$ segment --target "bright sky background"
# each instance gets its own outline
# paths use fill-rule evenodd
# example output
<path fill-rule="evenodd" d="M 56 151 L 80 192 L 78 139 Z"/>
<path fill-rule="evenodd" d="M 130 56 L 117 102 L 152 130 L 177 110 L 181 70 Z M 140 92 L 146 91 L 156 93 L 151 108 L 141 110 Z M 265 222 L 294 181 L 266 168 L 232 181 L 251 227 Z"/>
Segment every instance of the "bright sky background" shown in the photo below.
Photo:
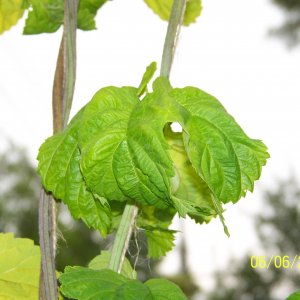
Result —
<path fill-rule="evenodd" d="M 212 269 L 224 267 L 229 256 L 241 257 L 248 249 L 253 255 L 259 255 L 254 232 L 251 226 L 249 215 L 261 209 L 259 202 L 260 192 L 266 188 L 275 188 L 276 180 L 287 178 L 291 171 L 299 177 L 300 173 L 300 143 L 299 139 L 300 85 L 299 50 L 289 51 L 284 47 L 283 42 L 269 38 L 267 32 L 271 27 L 279 25 L 283 18 L 281 12 L 266 0 L 243 1 L 239 0 L 203 0 L 203 13 L 197 23 L 182 29 L 178 49 L 172 70 L 171 81 L 174 86 L 182 87 L 188 85 L 196 86 L 212 94 L 218 98 L 250 137 L 262 139 L 268 147 L 271 156 L 254 193 L 249 195 L 235 206 L 229 206 L 225 216 L 231 235 L 230 240 L 226 237 L 218 220 L 212 221 L 209 225 L 197 226 L 191 221 L 185 224 L 186 233 L 189 250 L 189 263 L 192 271 L 203 287 L 211 287 L 210 273 Z M 106 4 L 99 12 L 97 19 L 98 30 L 91 32 L 78 32 L 78 64 L 76 88 L 72 115 L 89 100 L 99 88 L 109 85 L 138 85 L 145 68 L 152 61 L 160 61 L 167 23 L 162 21 L 148 9 L 142 0 L 119 1 L 115 0 Z M 40 143 L 52 132 L 51 100 L 52 82 L 61 35 L 61 31 L 54 34 L 45 34 L 37 36 L 21 36 L 24 19 L 18 25 L 0 37 L 0 151 L 5 148 L 4 138 L 9 137 L 17 144 L 26 147 L 34 164 Z M 176 252 L 169 257 L 162 266 L 169 272 L 176 270 Z"/>

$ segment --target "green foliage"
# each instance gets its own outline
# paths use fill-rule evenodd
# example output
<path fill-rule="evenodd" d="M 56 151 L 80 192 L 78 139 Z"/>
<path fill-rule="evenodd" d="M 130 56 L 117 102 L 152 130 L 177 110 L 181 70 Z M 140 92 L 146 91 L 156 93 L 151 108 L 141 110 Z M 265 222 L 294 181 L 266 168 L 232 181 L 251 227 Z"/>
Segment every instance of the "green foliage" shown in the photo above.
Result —
<path fill-rule="evenodd" d="M 112 254 L 108 251 L 101 251 L 101 255 L 96 256 L 88 265 L 90 269 L 97 270 L 106 269 L 108 266 L 111 255 Z M 132 269 L 131 265 L 128 259 L 125 257 L 120 274 L 130 279 L 136 279 L 137 277 L 136 271 Z"/>
<path fill-rule="evenodd" d="M 169 20 L 170 15 L 172 7 L 174 1 L 172 0 L 144 0 L 148 7 L 152 9 L 154 13 L 156 13 L 161 19 L 165 20 Z M 191 24 L 192 23 L 196 22 L 197 17 L 200 16 L 202 8 L 201 1 L 202 0 L 189 0 L 188 2 L 187 0 L 186 8 L 183 21 L 183 25 L 187 26 Z"/>
<path fill-rule="evenodd" d="M 81 115 L 83 111 L 80 111 L 73 120 L 65 131 L 50 138 L 41 147 L 38 157 L 40 161 L 39 168 L 40 173 L 45 174 L 42 178 L 44 186 L 47 186 L 50 191 L 54 194 L 57 199 L 62 199 L 69 208 L 72 215 L 75 219 L 82 219 L 88 227 L 92 227 L 99 230 L 104 237 L 108 233 L 111 223 L 111 217 L 110 208 L 105 199 L 101 198 L 97 198 L 90 192 L 86 188 L 80 169 L 79 161 L 80 157 L 80 152 L 77 140 L 77 132 Z"/>
<path fill-rule="evenodd" d="M 122 275 L 107 269 L 97 270 L 93 270 L 88 268 L 78 267 L 66 267 L 64 273 L 58 278 L 61 283 L 61 293 L 68 298 L 82 300 L 91 299 L 100 300 L 109 299 L 132 300 L 137 299 L 146 300 L 153 300 L 170 299 L 183 300 L 187 299 L 182 292 L 179 287 L 165 279 L 153 279 L 149 280 L 144 284 L 136 280 L 127 278 Z"/>
<path fill-rule="evenodd" d="M 298 290 L 298 291 L 292 294 L 288 297 L 287 296 L 286 300 L 299 300 L 300 298 L 300 290 Z"/>
<path fill-rule="evenodd" d="M 0 299 L 37 299 L 38 297 L 39 276 L 40 264 L 40 252 L 39 247 L 34 245 L 32 241 L 28 239 L 14 238 L 13 234 L 10 233 L 6 234 L 0 233 Z"/>
<path fill-rule="evenodd" d="M 0 3 L 0 33 L 1 35 L 4 31 L 8 30 L 17 23 L 20 18 L 22 17 L 25 10 L 25 1 L 23 0 L 1 0 Z"/>
<path fill-rule="evenodd" d="M 138 95 L 145 91 L 155 66 L 153 63 L 147 70 L 139 89 L 131 87 L 106 87 L 97 92 L 90 102 L 75 116 L 65 131 L 50 138 L 42 145 L 38 156 L 40 173 L 45 188 L 68 205 L 74 217 L 83 219 L 87 225 L 98 229 L 105 235 L 111 228 L 112 217 L 110 203 L 119 202 L 122 208 L 125 201 L 134 201 L 140 205 L 143 212 L 140 216 L 139 225 L 146 230 L 150 255 L 157 257 L 166 253 L 173 245 L 173 232 L 167 229 L 176 211 L 183 217 L 189 215 L 199 223 L 207 222 L 218 213 L 223 223 L 221 203 L 236 202 L 249 191 L 253 190 L 254 181 L 258 179 L 268 156 L 265 145 L 261 141 L 249 139 L 216 98 L 194 87 L 179 88 L 173 89 L 167 78 L 157 78 L 153 84 L 153 93 L 147 93 L 141 102 Z M 173 122 L 179 122 L 183 129 L 182 133 L 173 133 L 168 126 Z M 159 211 L 170 210 L 165 224 L 158 217 Z M 153 207 L 152 211 L 146 212 L 145 207 Z"/>
<path fill-rule="evenodd" d="M 29 0 L 31 7 L 29 11 L 23 33 L 26 34 L 30 34 L 51 33 L 57 31 L 63 23 L 64 17 L 64 0 Z M 96 15 L 98 10 L 107 0 L 81 0 L 79 4 L 77 20 L 77 28 L 84 30 L 91 30 L 96 29 L 95 21 L 94 19 Z"/>

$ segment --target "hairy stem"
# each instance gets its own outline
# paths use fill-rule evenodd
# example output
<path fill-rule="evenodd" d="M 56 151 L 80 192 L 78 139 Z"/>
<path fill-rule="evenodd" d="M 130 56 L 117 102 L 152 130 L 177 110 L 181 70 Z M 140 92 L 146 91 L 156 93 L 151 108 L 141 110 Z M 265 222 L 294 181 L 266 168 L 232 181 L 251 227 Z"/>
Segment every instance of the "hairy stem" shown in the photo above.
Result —
<path fill-rule="evenodd" d="M 112 251 L 111 257 L 109 263 L 109 268 L 116 272 L 120 273 L 128 247 L 132 232 L 132 229 L 135 223 L 138 211 L 138 207 L 134 204 L 127 203 L 124 210 L 116 235 L 113 246 Z M 170 72 L 176 47 L 176 44 L 179 32 L 183 19 L 186 4 L 186 0 L 174 0 L 174 1 L 170 17 L 166 36 L 165 40 L 163 53 L 161 67 L 161 76 L 169 77 Z"/>
<path fill-rule="evenodd" d="M 186 0 L 174 0 L 170 17 L 168 25 L 167 32 L 165 40 L 162 58 L 160 75 L 163 77 L 169 77 L 176 48 L 177 43 L 181 26 L 183 20 L 186 4 Z"/>
<path fill-rule="evenodd" d="M 40 193 L 39 214 L 39 234 L 41 254 L 41 271 L 40 280 L 39 299 L 52 299 L 50 300 L 58 299 L 57 286 L 55 266 L 55 256 L 53 244 L 55 243 L 54 239 L 56 235 L 54 232 L 56 225 L 53 221 L 57 214 L 53 215 L 53 201 L 51 195 L 47 194 L 43 188 Z"/>
<path fill-rule="evenodd" d="M 53 88 L 52 102 L 53 114 L 53 133 L 61 132 L 67 125 L 71 108 L 74 91 L 76 72 L 76 40 L 77 18 L 77 12 L 79 0 L 65 0 L 64 15 L 64 26 L 63 35 L 59 51 L 55 73 Z M 42 189 L 40 197 L 39 218 L 39 236 L 41 248 L 41 263 L 40 286 L 40 294 L 39 299 L 51 300 L 58 299 L 56 274 L 55 267 L 55 258 L 57 239 L 56 233 L 57 229 L 57 209 L 55 200 Z"/>
<path fill-rule="evenodd" d="M 134 204 L 127 204 L 125 207 L 118 229 L 116 234 L 115 239 L 112 250 L 110 261 L 108 267 L 114 271 L 120 273 L 122 268 L 126 252 L 128 248 L 131 235 L 138 211 L 138 207 Z"/>

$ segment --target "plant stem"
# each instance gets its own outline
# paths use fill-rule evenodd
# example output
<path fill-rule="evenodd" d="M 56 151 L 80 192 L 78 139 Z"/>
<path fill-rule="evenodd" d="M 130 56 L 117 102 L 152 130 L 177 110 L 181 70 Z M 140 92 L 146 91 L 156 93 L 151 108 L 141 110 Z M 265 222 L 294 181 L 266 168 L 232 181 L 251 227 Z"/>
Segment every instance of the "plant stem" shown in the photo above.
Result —
<path fill-rule="evenodd" d="M 138 207 L 134 204 L 127 204 L 125 207 L 115 238 L 109 263 L 109 268 L 114 271 L 120 273 L 121 271 L 125 256 L 129 243 L 132 232 L 133 227 L 135 222 L 138 211 Z"/>
<path fill-rule="evenodd" d="M 170 73 L 173 60 L 178 39 L 181 25 L 183 20 L 186 4 L 186 0 L 174 0 L 170 17 L 168 25 L 167 32 L 165 40 L 163 52 L 161 66 L 160 76 L 169 78 Z"/>
<path fill-rule="evenodd" d="M 77 12 L 79 0 L 65 0 L 64 15 L 64 26 L 63 35 L 59 51 L 55 73 L 53 88 L 52 102 L 53 114 L 53 133 L 61 132 L 67 125 L 71 108 L 74 91 L 76 72 L 76 40 L 77 18 Z M 57 229 L 57 208 L 55 200 L 42 189 L 40 197 L 39 212 L 39 237 L 41 248 L 41 262 L 40 285 L 39 299 L 51 300 L 58 299 L 56 274 L 55 267 L 55 259 L 57 239 L 56 233 Z"/>
<path fill-rule="evenodd" d="M 55 231 L 56 224 L 52 220 L 57 216 L 52 213 L 56 211 L 54 211 L 52 206 L 54 201 L 50 195 L 46 193 L 43 188 L 40 193 L 39 214 L 39 234 L 41 254 L 41 269 L 40 280 L 39 299 L 52 299 L 50 300 L 58 299 L 57 286 L 56 274 L 55 267 L 55 256 L 53 244 L 54 244 L 53 238 L 57 234 L 53 234 L 53 230 Z"/>
<path fill-rule="evenodd" d="M 127 203 L 124 209 L 124 211 L 116 234 L 108 267 L 112 270 L 119 273 L 121 272 L 122 266 L 128 247 L 132 232 L 133 226 L 134 226 L 138 211 L 138 208 L 135 204 Z M 169 22 L 166 36 L 165 40 L 163 53 L 161 67 L 161 76 L 169 77 L 170 72 L 176 47 L 176 44 L 183 18 L 186 4 L 186 0 L 174 0 Z"/>

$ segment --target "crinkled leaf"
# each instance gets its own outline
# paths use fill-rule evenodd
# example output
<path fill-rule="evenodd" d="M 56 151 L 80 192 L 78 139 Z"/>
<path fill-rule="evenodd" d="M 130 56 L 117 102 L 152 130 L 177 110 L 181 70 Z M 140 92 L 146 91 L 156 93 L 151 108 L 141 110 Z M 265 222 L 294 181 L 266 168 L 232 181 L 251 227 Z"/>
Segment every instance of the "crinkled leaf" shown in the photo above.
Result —
<path fill-rule="evenodd" d="M 108 269 L 96 270 L 80 267 L 66 267 L 64 273 L 58 278 L 61 283 L 61 291 L 63 295 L 71 299 L 86 300 L 107 300 L 111 299 L 126 300 L 133 300 L 137 299 L 142 300 L 153 300 L 172 299 L 185 300 L 187 299 L 182 292 L 179 287 L 167 280 L 161 279 L 153 279 L 148 281 L 144 284 L 136 280 L 127 278 Z"/>
<path fill-rule="evenodd" d="M 137 91 L 138 96 L 140 96 L 147 92 L 147 86 L 148 84 L 152 78 L 157 68 L 156 62 L 152 62 L 146 69 L 146 71 L 143 76 L 140 84 L 138 88 L 138 93 Z"/>
<path fill-rule="evenodd" d="M 1 0 L 0 3 L 0 34 L 1 34 L 5 31 L 10 29 L 12 26 L 16 25 L 19 19 L 23 16 L 24 10 L 24 0 Z"/>
<path fill-rule="evenodd" d="M 176 133 L 171 131 L 170 126 L 165 126 L 164 133 L 166 138 L 170 146 L 170 155 L 172 158 L 176 172 L 178 172 L 179 180 L 179 187 L 173 195 L 178 198 L 180 205 L 183 205 L 185 201 L 188 208 L 184 214 L 188 214 L 192 218 L 198 223 L 209 222 L 212 217 L 216 216 L 215 206 L 213 204 L 211 192 L 206 184 L 197 174 L 187 156 L 183 143 L 182 133 Z"/>
<path fill-rule="evenodd" d="M 183 128 L 183 137 L 185 150 L 190 161 L 198 174 L 207 185 L 220 202 L 226 203 L 230 201 L 235 202 L 245 195 L 247 190 L 253 191 L 254 181 L 260 177 L 262 166 L 266 164 L 266 161 L 269 156 L 266 146 L 260 141 L 251 139 L 247 136 L 233 118 L 227 112 L 217 99 L 197 88 L 191 87 L 171 89 L 168 80 L 163 78 L 158 78 L 154 83 L 154 93 L 147 96 L 152 107 L 162 107 L 161 102 L 168 108 L 169 118 L 180 123 Z"/>
<path fill-rule="evenodd" d="M 4 234 L 0 232 L 0 299 L 38 299 L 39 276 L 40 268 L 40 252 L 39 247 L 34 245 L 32 240 L 20 238 L 14 238 L 13 234 L 11 233 Z"/>
<path fill-rule="evenodd" d="M 300 290 L 299 290 L 294 293 L 290 295 L 285 299 L 288 300 L 300 300 Z"/>
<path fill-rule="evenodd" d="M 91 269 L 96 270 L 107 269 L 110 260 L 111 254 L 109 251 L 101 251 L 101 254 L 92 259 L 88 266 Z M 128 259 L 125 257 L 120 274 L 121 274 L 127 278 L 132 279 L 136 279 L 137 277 L 136 271 L 132 269 L 131 265 Z"/>
<path fill-rule="evenodd" d="M 172 0 L 144 0 L 148 6 L 148 7 L 152 9 L 154 13 L 156 13 L 161 19 L 165 20 L 169 20 L 170 15 L 172 7 L 174 1 Z M 202 0 L 189 0 L 188 2 L 187 0 L 186 8 L 184 16 L 183 25 L 187 26 L 191 23 L 197 22 L 196 21 L 197 17 L 200 16 L 202 8 L 201 1 Z"/>
<path fill-rule="evenodd" d="M 150 290 L 152 295 L 155 300 L 186 300 L 188 299 L 184 294 L 180 288 L 174 283 L 168 280 L 164 279 L 159 279 L 155 278 L 157 279 L 151 279 L 145 282 L 145 284 Z"/>
<path fill-rule="evenodd" d="M 168 178 L 174 174 L 170 158 L 164 147 L 168 147 L 161 132 L 157 128 L 160 124 L 153 124 L 151 128 L 142 118 L 147 113 L 137 95 L 137 90 L 130 87 L 117 88 L 109 87 L 100 90 L 87 105 L 85 109 L 79 135 L 79 143 L 82 154 L 81 168 L 88 187 L 92 192 L 108 199 L 122 201 L 132 199 L 143 204 L 156 206 L 160 208 L 164 208 L 170 205 L 170 183 Z"/>
<path fill-rule="evenodd" d="M 38 156 L 39 163 L 38 170 L 42 178 L 42 183 L 46 190 L 52 192 L 55 198 L 61 200 L 68 206 L 73 217 L 77 219 L 80 218 L 90 227 L 97 229 L 105 236 L 110 229 L 111 221 L 111 210 L 105 198 L 95 198 L 92 193 L 87 190 L 80 168 L 79 162 L 81 157 L 78 145 L 77 136 L 78 128 L 83 110 L 81 110 L 74 118 L 66 131 L 57 134 L 47 139 L 41 147 Z"/>
<path fill-rule="evenodd" d="M 64 0 L 29 0 L 31 7 L 28 14 L 25 25 L 23 33 L 26 34 L 30 34 L 51 33 L 57 31 L 63 23 L 64 19 Z M 108 0 L 81 0 L 79 4 L 77 20 L 77 28 L 84 30 L 91 30 L 96 28 L 94 19 L 97 13 L 97 10 Z"/>

